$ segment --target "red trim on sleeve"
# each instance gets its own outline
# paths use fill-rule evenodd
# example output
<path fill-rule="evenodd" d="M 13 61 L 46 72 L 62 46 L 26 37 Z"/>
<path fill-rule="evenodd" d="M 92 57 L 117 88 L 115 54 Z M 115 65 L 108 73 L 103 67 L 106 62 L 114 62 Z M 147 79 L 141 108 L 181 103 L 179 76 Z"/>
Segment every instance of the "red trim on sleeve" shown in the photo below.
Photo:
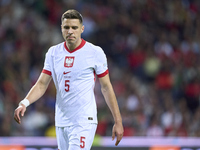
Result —
<path fill-rule="evenodd" d="M 42 73 L 44 73 L 51 76 L 53 74 L 49 71 L 44 69 L 43 68 Z"/>
<path fill-rule="evenodd" d="M 103 73 L 96 76 L 99 78 L 103 77 L 109 73 L 108 69 Z"/>
<path fill-rule="evenodd" d="M 64 46 L 66 50 L 70 53 L 72 53 L 80 49 L 85 45 L 86 41 L 82 39 L 80 40 L 82 40 L 80 45 L 76 48 L 74 50 L 70 51 L 66 45 L 66 41 L 64 42 Z"/>

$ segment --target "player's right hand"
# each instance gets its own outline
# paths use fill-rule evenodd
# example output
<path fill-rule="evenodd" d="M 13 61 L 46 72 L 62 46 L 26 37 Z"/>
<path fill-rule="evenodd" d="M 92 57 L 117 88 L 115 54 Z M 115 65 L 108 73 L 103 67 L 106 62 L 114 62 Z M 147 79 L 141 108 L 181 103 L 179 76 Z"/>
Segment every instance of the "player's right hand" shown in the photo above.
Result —
<path fill-rule="evenodd" d="M 15 110 L 14 114 L 14 118 L 17 123 L 21 124 L 21 120 L 20 116 L 23 117 L 26 110 L 26 109 L 25 105 L 22 104 L 18 106 Z"/>

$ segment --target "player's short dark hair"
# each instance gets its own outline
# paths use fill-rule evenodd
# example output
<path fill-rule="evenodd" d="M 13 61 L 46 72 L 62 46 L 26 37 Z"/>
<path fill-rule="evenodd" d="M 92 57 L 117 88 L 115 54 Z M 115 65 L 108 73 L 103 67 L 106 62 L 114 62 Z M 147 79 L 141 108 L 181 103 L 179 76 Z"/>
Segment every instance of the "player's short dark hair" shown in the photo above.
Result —
<path fill-rule="evenodd" d="M 63 14 L 61 18 L 61 22 L 62 21 L 65 19 L 79 19 L 79 20 L 82 25 L 83 19 L 83 18 L 81 14 L 77 11 L 77 10 L 71 9 L 69 10 L 64 13 Z"/>

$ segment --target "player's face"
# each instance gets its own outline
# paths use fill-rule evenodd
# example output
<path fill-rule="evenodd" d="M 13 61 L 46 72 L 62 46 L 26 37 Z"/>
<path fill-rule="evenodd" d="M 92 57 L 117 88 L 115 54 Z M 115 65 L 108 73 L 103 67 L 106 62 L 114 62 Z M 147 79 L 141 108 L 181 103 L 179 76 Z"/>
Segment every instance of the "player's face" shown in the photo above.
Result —
<path fill-rule="evenodd" d="M 61 28 L 62 30 L 62 34 L 65 40 L 68 44 L 73 44 L 78 46 L 79 43 L 80 45 L 81 38 L 81 34 L 84 30 L 84 26 L 80 23 L 78 19 L 64 19 L 62 22 Z"/>

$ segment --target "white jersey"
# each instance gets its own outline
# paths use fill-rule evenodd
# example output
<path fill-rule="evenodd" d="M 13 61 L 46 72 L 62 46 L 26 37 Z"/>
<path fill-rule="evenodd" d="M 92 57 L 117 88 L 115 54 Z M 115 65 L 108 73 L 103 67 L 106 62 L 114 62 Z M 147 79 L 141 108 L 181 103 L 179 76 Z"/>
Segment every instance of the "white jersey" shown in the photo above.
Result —
<path fill-rule="evenodd" d="M 95 76 L 95 72 L 98 77 L 102 77 L 108 74 L 107 60 L 103 50 L 99 47 L 87 42 L 82 39 L 81 44 L 77 48 L 72 51 L 68 49 L 65 42 L 59 44 L 51 47 L 46 54 L 46 56 L 43 70 L 42 72 L 52 76 L 57 92 L 56 99 L 56 103 L 55 120 L 56 126 L 62 127 L 67 126 L 84 123 L 97 123 L 97 111 L 95 98 L 94 94 Z"/>

